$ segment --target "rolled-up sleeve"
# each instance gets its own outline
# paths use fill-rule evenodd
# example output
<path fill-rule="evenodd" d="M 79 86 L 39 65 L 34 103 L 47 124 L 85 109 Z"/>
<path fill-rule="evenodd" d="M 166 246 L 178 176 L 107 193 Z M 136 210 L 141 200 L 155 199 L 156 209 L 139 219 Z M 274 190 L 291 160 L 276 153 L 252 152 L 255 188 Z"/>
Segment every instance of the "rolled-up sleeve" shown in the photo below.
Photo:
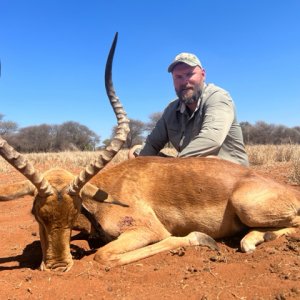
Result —
<path fill-rule="evenodd" d="M 190 142 L 178 155 L 180 157 L 199 156 L 217 155 L 227 135 L 234 120 L 235 115 L 234 110 L 234 106 L 233 102 L 231 98 L 228 93 L 222 92 L 216 92 L 209 97 L 206 102 L 204 108 L 202 117 L 203 119 L 201 130 L 199 132 Z"/>

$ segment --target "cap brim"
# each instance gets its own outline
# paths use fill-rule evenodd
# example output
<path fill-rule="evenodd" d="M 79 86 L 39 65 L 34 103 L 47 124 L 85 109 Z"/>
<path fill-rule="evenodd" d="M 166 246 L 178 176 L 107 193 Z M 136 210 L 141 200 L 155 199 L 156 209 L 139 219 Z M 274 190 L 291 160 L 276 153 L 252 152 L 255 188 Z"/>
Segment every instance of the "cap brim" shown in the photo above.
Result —
<path fill-rule="evenodd" d="M 168 68 L 168 72 L 171 73 L 176 65 L 180 63 L 183 63 L 188 65 L 192 67 L 194 67 L 198 65 L 197 63 L 193 63 L 184 61 L 176 61 L 172 63 L 171 63 Z"/>

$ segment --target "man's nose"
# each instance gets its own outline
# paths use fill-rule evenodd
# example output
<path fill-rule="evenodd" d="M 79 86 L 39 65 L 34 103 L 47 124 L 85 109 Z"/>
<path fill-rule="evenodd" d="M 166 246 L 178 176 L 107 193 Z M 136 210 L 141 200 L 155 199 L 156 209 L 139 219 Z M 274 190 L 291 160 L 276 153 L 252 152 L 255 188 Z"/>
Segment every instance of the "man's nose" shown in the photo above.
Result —
<path fill-rule="evenodd" d="M 183 84 L 188 84 L 189 82 L 189 77 L 188 76 L 184 76 L 182 79 Z"/>

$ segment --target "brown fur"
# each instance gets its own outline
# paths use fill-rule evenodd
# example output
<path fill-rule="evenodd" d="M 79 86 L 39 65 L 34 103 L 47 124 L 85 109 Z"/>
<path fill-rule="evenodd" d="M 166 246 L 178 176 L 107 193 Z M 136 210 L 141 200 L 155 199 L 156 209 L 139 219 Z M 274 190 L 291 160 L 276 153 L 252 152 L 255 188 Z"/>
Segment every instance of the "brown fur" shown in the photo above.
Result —
<path fill-rule="evenodd" d="M 97 217 L 104 230 L 114 236 L 121 234 L 116 226 L 125 215 L 135 220 L 135 230 L 129 229 L 116 240 L 99 250 L 94 259 L 106 264 L 119 265 L 143 258 L 144 252 L 135 249 L 160 241 L 163 241 L 152 246 L 146 251 L 146 256 L 172 248 L 171 243 L 173 236 L 186 236 L 192 232 L 203 232 L 214 238 L 220 238 L 234 235 L 247 228 L 266 228 L 277 236 L 294 232 L 294 227 L 300 226 L 300 193 L 290 187 L 282 185 L 271 180 L 258 175 L 250 169 L 222 160 L 210 158 L 168 158 L 140 157 L 121 164 L 109 170 L 101 172 L 92 182 L 97 187 L 108 192 L 115 199 L 130 206 L 128 207 L 106 207 L 99 209 Z M 256 245 L 264 241 L 263 235 L 257 233 L 245 237 L 241 242 L 241 249 L 246 252 L 253 251 Z M 182 243 L 192 243 L 191 238 Z M 278 229 L 287 227 L 283 232 Z"/>
<path fill-rule="evenodd" d="M 65 190 L 74 176 L 63 169 L 54 169 L 44 173 L 45 177 L 56 191 L 54 195 L 42 199 L 36 194 L 33 208 L 33 212 L 39 224 L 43 251 L 42 269 L 60 269 L 66 271 L 73 265 L 70 255 L 70 240 L 71 230 L 74 226 L 79 227 L 78 217 L 82 200 L 95 214 L 104 231 L 107 243 L 96 252 L 95 259 L 100 263 L 111 266 L 126 264 L 163 251 L 190 245 L 206 245 L 212 248 L 217 248 L 212 238 L 221 238 L 234 235 L 249 227 L 250 231 L 241 241 L 241 251 L 252 252 L 257 244 L 282 235 L 293 233 L 300 224 L 300 192 L 294 189 L 258 175 L 250 169 L 223 160 L 211 158 L 176 158 L 138 157 L 102 171 L 81 189 L 80 197 L 67 195 Z M 9 197 L 7 188 L 4 184 L 0 188 L 0 195 Z M 25 194 L 25 191 L 8 189 L 14 195 Z M 24 190 L 25 183 L 18 187 Z M 99 204 L 92 204 L 95 199 Z"/>

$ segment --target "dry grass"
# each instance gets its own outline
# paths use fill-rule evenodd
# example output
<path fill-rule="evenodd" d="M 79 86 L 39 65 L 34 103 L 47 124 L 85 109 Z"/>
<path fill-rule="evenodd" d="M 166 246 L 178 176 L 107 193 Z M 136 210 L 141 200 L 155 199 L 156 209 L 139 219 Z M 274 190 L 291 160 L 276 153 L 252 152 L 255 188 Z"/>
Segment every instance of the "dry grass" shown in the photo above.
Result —
<path fill-rule="evenodd" d="M 59 167 L 67 169 L 71 171 L 80 169 L 95 161 L 101 152 L 99 151 L 87 151 L 83 152 L 77 151 L 72 152 L 46 153 L 35 153 L 25 154 L 25 157 L 39 170 L 45 171 L 51 168 L 55 167 Z M 5 173 L 10 171 L 14 168 L 9 164 L 0 156 L 0 173 Z M 127 159 L 127 150 L 121 150 L 114 158 L 111 163 L 115 164 Z"/>
<path fill-rule="evenodd" d="M 290 179 L 292 183 L 294 183 L 298 185 L 300 185 L 300 158 L 298 155 L 298 158 L 294 158 L 292 161 L 292 169 L 289 175 L 289 179 Z"/>
<path fill-rule="evenodd" d="M 297 184 L 300 184 L 300 145 L 254 145 L 246 147 L 251 167 L 252 166 L 269 166 L 278 163 L 289 163 L 291 166 L 291 171 L 289 177 L 291 181 Z M 37 168 L 43 171 L 51 168 L 52 167 L 58 167 L 67 168 L 71 171 L 80 169 L 92 162 L 97 158 L 100 152 L 72 152 L 50 153 L 42 153 L 26 154 L 27 159 L 33 163 Z M 121 150 L 112 161 L 111 164 L 115 164 L 127 159 L 127 150 Z M 9 171 L 13 168 L 0 156 L 0 172 L 4 173 Z M 166 154 L 176 156 L 176 151 L 173 149 L 165 149 L 162 151 Z"/>
<path fill-rule="evenodd" d="M 247 146 L 246 150 L 248 154 L 251 167 L 252 166 L 267 166 L 274 165 L 280 163 L 289 163 L 291 167 L 290 169 L 290 173 L 288 176 L 289 180 L 294 184 L 300 185 L 300 145 L 294 145 L 289 144 L 285 145 L 259 145 Z"/>
<path fill-rule="evenodd" d="M 300 145 L 292 145 L 289 144 L 285 145 L 259 145 L 247 146 L 246 149 L 249 157 L 250 165 L 264 165 L 273 164 L 277 162 L 289 162 L 300 156 Z"/>

